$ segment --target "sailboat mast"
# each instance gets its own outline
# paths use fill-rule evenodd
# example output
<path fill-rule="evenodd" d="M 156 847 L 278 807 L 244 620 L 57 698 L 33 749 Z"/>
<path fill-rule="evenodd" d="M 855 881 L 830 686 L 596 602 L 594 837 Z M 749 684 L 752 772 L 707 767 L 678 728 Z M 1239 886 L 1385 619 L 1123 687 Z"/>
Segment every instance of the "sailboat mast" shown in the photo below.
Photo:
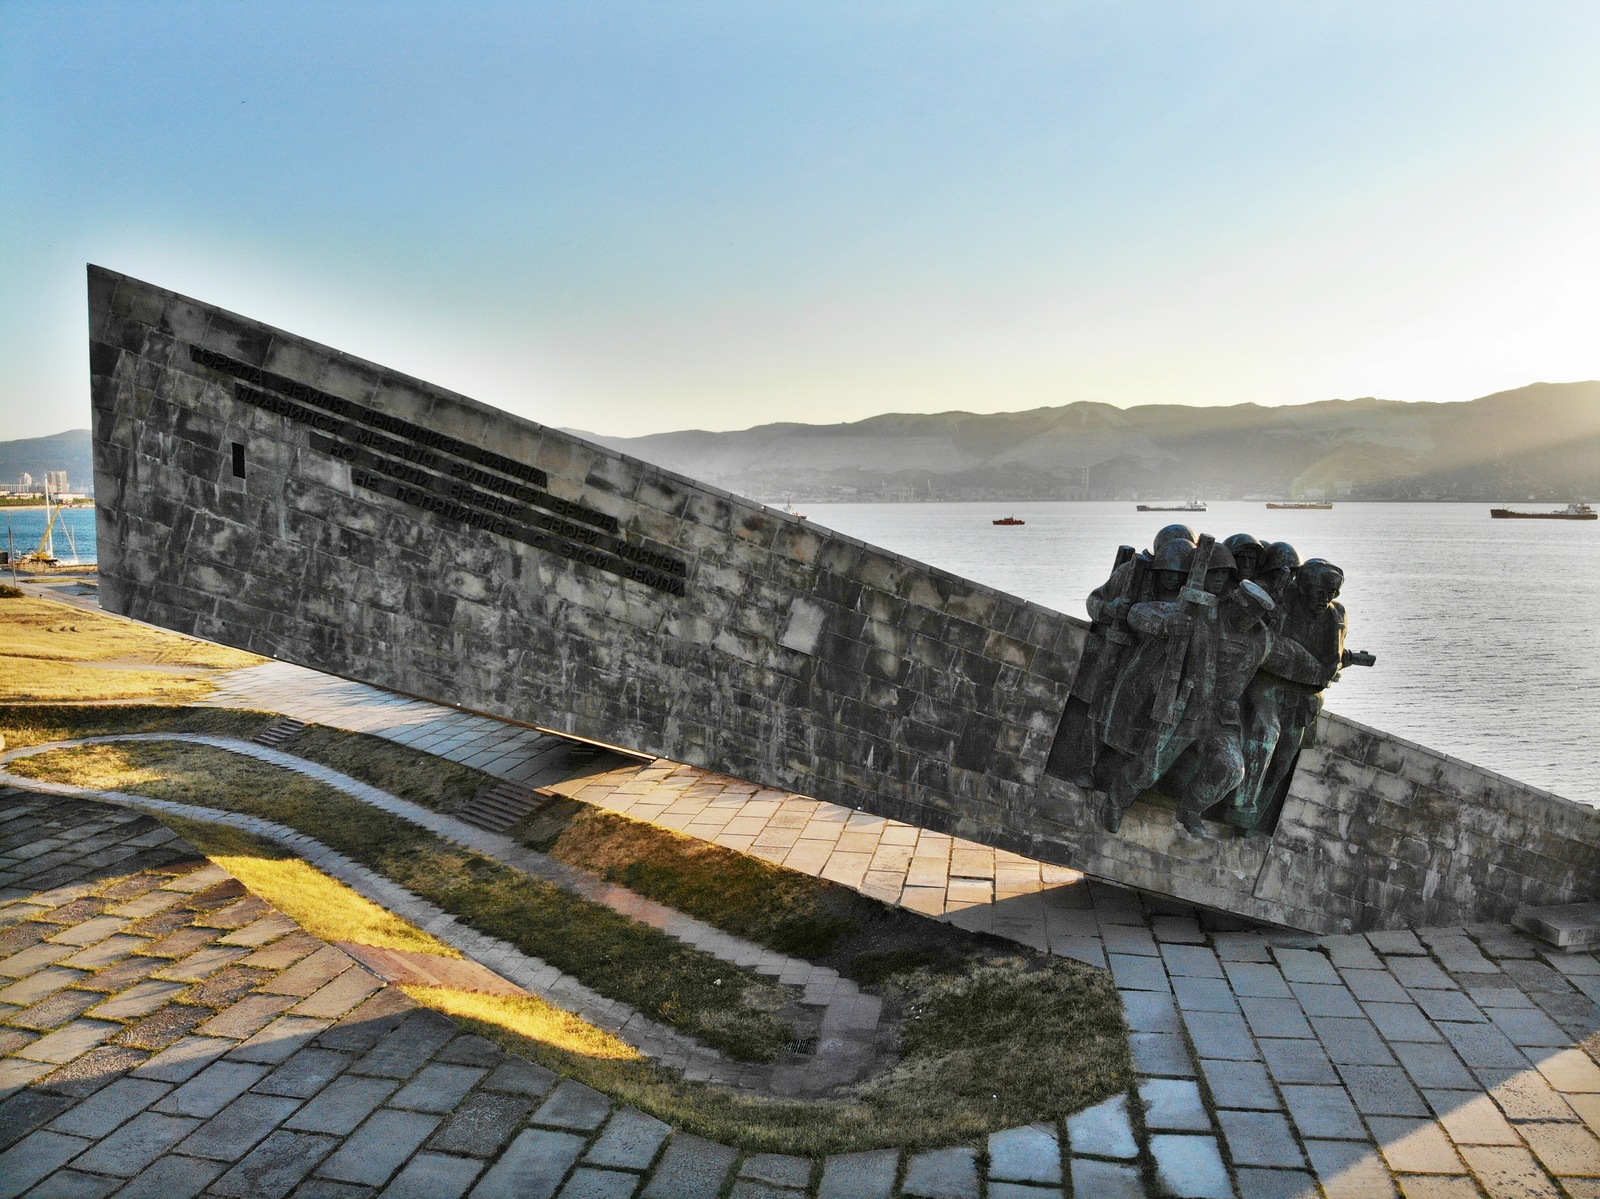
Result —
<path fill-rule="evenodd" d="M 36 556 L 47 558 L 54 558 L 53 543 L 53 532 L 54 514 L 51 507 L 51 502 L 49 482 L 47 476 L 44 487 L 44 492 L 46 516 L 46 528 Z"/>

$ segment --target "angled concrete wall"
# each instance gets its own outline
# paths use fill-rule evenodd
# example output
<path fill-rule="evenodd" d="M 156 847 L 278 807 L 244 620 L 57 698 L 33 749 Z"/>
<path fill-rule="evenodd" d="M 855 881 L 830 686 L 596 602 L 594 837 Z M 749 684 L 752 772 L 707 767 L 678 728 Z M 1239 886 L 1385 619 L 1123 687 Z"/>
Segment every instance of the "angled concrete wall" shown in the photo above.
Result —
<path fill-rule="evenodd" d="M 1345 929 L 1503 917 L 1519 904 L 1596 898 L 1600 860 L 1600 814 L 1331 717 L 1298 774 L 1289 805 L 1272 839 L 1185 837 L 1161 809 L 1137 804 L 1119 836 L 1094 831 L 1081 795 L 1042 771 L 1084 635 L 1081 622 L 247 319 L 98 268 L 90 268 L 91 361 L 102 596 L 107 609 L 349 678 L 706 767 L 1076 867 L 1102 877 L 1298 928 Z"/>

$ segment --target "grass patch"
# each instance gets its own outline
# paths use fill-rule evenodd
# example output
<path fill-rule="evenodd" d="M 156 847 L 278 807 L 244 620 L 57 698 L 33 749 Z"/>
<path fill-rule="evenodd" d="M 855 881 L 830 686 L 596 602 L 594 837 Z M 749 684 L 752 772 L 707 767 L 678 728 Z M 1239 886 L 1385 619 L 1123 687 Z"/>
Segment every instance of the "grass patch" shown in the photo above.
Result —
<path fill-rule="evenodd" d="M 958 1014 L 977 996 L 997 1005 L 980 1037 L 963 1044 L 959 1025 L 944 1034 L 920 1037 L 895 1068 L 842 1099 L 807 1101 L 767 1099 L 688 1081 L 650 1062 L 591 1052 L 549 1033 L 553 1018 L 532 1005 L 407 987 L 417 1001 L 445 1012 L 515 1054 L 536 1061 L 685 1130 L 753 1152 L 823 1155 L 902 1146 L 912 1148 L 979 1142 L 991 1132 L 1037 1121 L 1059 1120 L 1127 1088 L 1130 1075 L 1120 1014 L 1109 978 L 1076 963 L 1059 960 L 1040 969 L 1019 959 L 1008 967 L 991 967 L 969 988 L 947 979 L 943 993 L 925 1009 L 931 1021 Z M 1014 1022 L 1008 1034 L 999 1031 L 1009 1017 Z M 1043 1039 L 1063 1035 L 1076 1038 L 1066 1042 Z"/>
<path fill-rule="evenodd" d="M 1015 958 L 977 967 L 960 975 L 901 974 L 892 979 L 888 988 L 903 1002 L 902 1064 L 872 1084 L 868 1094 L 883 1107 L 903 1103 L 905 1093 L 925 1092 L 955 1120 L 974 1110 L 985 1110 L 1003 1126 L 1037 1119 L 1036 1112 L 1070 1113 L 1086 1093 L 1111 1094 L 1127 1085 L 1128 1055 L 1125 1030 L 1110 977 L 1068 959 Z"/>
<path fill-rule="evenodd" d="M 528 844 L 561 861 L 626 886 L 650 898 L 781 953 L 828 965 L 864 985 L 876 986 L 897 973 L 916 970 L 944 973 L 965 970 L 976 962 L 1016 955 L 1015 944 L 964 930 L 870 899 L 847 887 L 794 871 L 705 841 L 569 800 L 553 800 L 516 830 Z"/>
<path fill-rule="evenodd" d="M 210 747 L 168 743 L 101 744 L 51 752 L 11 763 L 15 774 L 254 814 L 295 828 L 410 889 L 481 932 L 504 940 L 595 988 L 742 1061 L 773 1061 L 796 1039 L 793 1027 L 781 1014 L 788 995 L 774 983 L 691 948 L 654 929 L 477 854 L 457 848 L 404 819 L 380 811 L 294 772 Z"/>
<path fill-rule="evenodd" d="M 0 602 L 0 694 L 14 700 L 39 701 L 150 699 L 184 703 L 208 692 L 215 673 L 262 663 L 258 656 L 54 601 L 22 596 Z"/>
<path fill-rule="evenodd" d="M 324 726 L 312 726 L 297 734 L 283 747 L 286 751 L 332 768 L 433 811 L 453 813 L 473 798 L 479 788 L 497 781 L 483 772 L 367 734 L 345 732 Z"/>
<path fill-rule="evenodd" d="M 218 708 L 196 708 L 144 703 L 87 706 L 71 704 L 11 703 L 0 704 L 0 733 L 7 748 L 22 748 L 60 740 L 152 732 L 191 732 L 251 739 L 280 720 L 273 714 Z"/>
<path fill-rule="evenodd" d="M 163 821 L 258 896 L 324 941 L 343 941 L 460 959 L 459 951 L 383 908 L 269 840 L 229 826 L 166 815 Z"/>

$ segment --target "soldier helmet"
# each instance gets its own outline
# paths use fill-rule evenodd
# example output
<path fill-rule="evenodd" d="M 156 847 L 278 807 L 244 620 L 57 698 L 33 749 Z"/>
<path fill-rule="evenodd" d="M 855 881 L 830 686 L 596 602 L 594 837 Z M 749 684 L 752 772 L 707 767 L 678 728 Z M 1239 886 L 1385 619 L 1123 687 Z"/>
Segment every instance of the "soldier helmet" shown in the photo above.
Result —
<path fill-rule="evenodd" d="M 1324 559 L 1318 558 L 1313 558 L 1304 562 L 1298 569 L 1297 573 L 1305 574 L 1309 577 L 1317 577 L 1330 572 L 1338 577 L 1338 581 L 1342 584 L 1344 577 L 1344 573 L 1342 569 Z"/>
<path fill-rule="evenodd" d="M 1280 541 L 1266 544 L 1262 568 L 1267 571 L 1297 568 L 1300 564 L 1299 554 L 1291 544 Z"/>
<path fill-rule="evenodd" d="M 1151 569 L 1158 571 L 1170 571 L 1187 574 L 1190 569 L 1196 546 L 1182 539 L 1172 539 L 1162 544 L 1155 554 Z"/>
<path fill-rule="evenodd" d="M 1243 549 L 1249 550 L 1253 549 L 1258 555 L 1265 552 L 1266 546 L 1256 538 L 1246 533 L 1237 533 L 1226 538 L 1223 543 L 1236 555 Z"/>
<path fill-rule="evenodd" d="M 1237 573 L 1237 565 L 1232 552 L 1228 545 L 1222 542 L 1213 543 L 1210 559 L 1208 563 L 1208 570 L 1226 570 Z"/>
<path fill-rule="evenodd" d="M 1173 524 L 1164 527 L 1155 535 L 1152 545 L 1152 552 L 1158 555 L 1165 545 L 1176 540 L 1190 543 L 1191 547 L 1196 540 L 1196 536 L 1191 528 L 1181 524 Z"/>

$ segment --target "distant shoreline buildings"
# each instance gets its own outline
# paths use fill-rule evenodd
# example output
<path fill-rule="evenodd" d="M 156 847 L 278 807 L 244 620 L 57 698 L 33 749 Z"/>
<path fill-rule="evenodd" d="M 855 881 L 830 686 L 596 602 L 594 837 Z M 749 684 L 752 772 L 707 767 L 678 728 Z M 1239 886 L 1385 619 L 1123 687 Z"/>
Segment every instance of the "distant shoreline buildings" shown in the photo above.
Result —
<path fill-rule="evenodd" d="M 31 473 L 24 472 L 13 482 L 0 482 L 0 496 L 12 498 L 36 498 L 42 501 L 47 497 L 52 501 L 69 502 L 90 498 L 87 493 L 76 493 L 72 491 L 68 472 L 64 470 L 45 471 L 43 478 L 36 480 Z"/>

